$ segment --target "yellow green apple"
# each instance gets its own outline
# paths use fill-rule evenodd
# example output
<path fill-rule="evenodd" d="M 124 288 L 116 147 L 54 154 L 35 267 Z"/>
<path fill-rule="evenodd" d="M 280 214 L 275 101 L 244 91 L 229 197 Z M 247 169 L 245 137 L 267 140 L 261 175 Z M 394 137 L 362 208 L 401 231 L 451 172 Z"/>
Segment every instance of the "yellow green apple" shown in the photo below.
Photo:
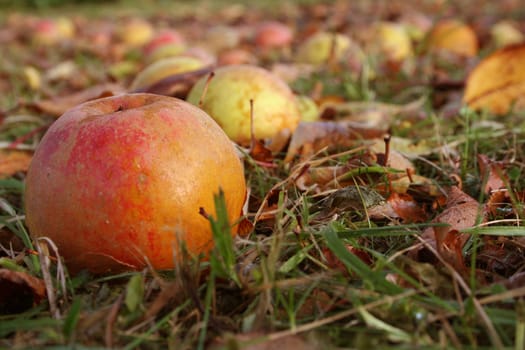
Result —
<path fill-rule="evenodd" d="M 294 131 L 301 118 L 296 98 L 287 84 L 275 75 L 265 69 L 251 65 L 232 65 L 217 68 L 214 76 L 209 82 L 206 93 L 202 95 L 208 81 L 208 77 L 203 77 L 194 85 L 189 94 L 187 100 L 197 106 L 202 98 L 201 108 L 214 118 L 232 140 L 241 144 L 248 144 L 251 139 L 250 100 L 253 100 L 253 124 L 254 136 L 258 139 L 270 138 L 285 130 Z"/>

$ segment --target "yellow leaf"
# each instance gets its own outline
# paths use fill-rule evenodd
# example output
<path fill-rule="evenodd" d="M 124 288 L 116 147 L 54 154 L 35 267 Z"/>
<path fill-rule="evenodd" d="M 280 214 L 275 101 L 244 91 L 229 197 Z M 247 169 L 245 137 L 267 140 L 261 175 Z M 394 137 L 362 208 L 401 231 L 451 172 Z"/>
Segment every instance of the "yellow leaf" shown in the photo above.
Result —
<path fill-rule="evenodd" d="M 525 67 L 523 63 L 525 60 L 525 44 L 519 44 L 501 49 L 493 53 L 478 64 L 471 73 L 467 79 L 463 101 L 470 107 L 474 109 L 486 109 L 495 114 L 504 114 L 508 112 L 513 105 L 516 109 L 525 107 Z"/>
<path fill-rule="evenodd" d="M 0 178 L 3 178 L 11 176 L 18 172 L 24 172 L 28 169 L 30 162 L 32 158 L 31 154 L 21 151 L 2 151 L 0 154 Z"/>
<path fill-rule="evenodd" d="M 444 51 L 466 57 L 472 57 L 477 55 L 479 46 L 476 34 L 472 28 L 459 20 L 447 19 L 449 20 L 442 20 L 435 25 L 430 32 L 427 40 L 428 50 L 434 52 Z"/>

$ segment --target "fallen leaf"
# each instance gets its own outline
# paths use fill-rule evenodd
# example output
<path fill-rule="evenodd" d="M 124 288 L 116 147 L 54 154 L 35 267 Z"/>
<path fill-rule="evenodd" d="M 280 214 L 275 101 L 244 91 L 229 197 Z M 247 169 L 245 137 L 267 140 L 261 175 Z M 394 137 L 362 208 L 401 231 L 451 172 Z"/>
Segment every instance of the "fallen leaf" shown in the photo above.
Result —
<path fill-rule="evenodd" d="M 446 51 L 448 53 L 452 53 L 460 56 L 469 57 L 477 56 L 478 51 L 478 40 L 476 34 L 472 28 L 466 24 L 456 19 L 445 19 L 436 23 L 436 24 L 430 31 L 427 40 L 427 49 L 432 52 Z"/>
<path fill-rule="evenodd" d="M 482 109 L 486 109 L 495 114 L 500 115 L 508 113 L 513 106 L 516 110 L 525 108 L 525 67 L 523 63 L 525 59 L 525 44 L 518 44 L 501 49 L 495 52 L 480 62 L 470 74 L 467 80 L 463 100 L 469 107 L 477 110 Z"/>
<path fill-rule="evenodd" d="M 84 102 L 100 98 L 114 96 L 120 94 L 125 93 L 125 89 L 121 86 L 117 84 L 110 84 L 108 83 L 94 86 L 90 88 L 65 96 L 51 98 L 51 99 L 37 101 L 33 103 L 28 104 L 28 106 L 55 117 L 59 117 L 68 110 Z"/>
<path fill-rule="evenodd" d="M 264 145 L 261 141 L 257 140 L 252 136 L 251 146 L 250 149 L 249 153 L 252 158 L 256 161 L 269 164 L 272 164 L 274 158 L 271 150 Z"/>
<path fill-rule="evenodd" d="M 406 223 L 412 223 L 423 222 L 427 219 L 427 215 L 420 204 L 415 201 L 413 197 L 407 194 L 400 194 L 393 192 L 387 199 L 387 201 L 391 206 L 397 215 Z"/>
<path fill-rule="evenodd" d="M 18 172 L 26 172 L 32 159 L 32 155 L 30 153 L 21 151 L 0 151 L 0 179 L 12 176 Z"/>
<path fill-rule="evenodd" d="M 2 268 L 0 271 L 0 314 L 18 313 L 23 311 L 40 302 L 46 296 L 46 290 L 44 281 L 25 272 L 9 270 L 9 269 Z"/>
<path fill-rule="evenodd" d="M 252 332 L 248 333 L 222 336 L 224 337 L 216 340 L 207 348 L 211 350 L 215 349 L 215 350 L 227 348 L 230 349 L 257 350 L 267 350 L 279 348 L 285 350 L 311 350 L 325 348 L 306 341 L 298 335 L 290 335 L 278 338 L 279 339 L 272 339 L 261 333 L 257 332 Z"/>
<path fill-rule="evenodd" d="M 348 276 L 349 271 L 346 265 L 328 248 L 322 248 L 322 254 L 326 262 L 327 266 L 332 269 L 340 272 Z M 372 258 L 365 250 L 359 249 L 347 244 L 345 246 L 347 251 L 356 256 L 364 263 L 369 266 L 372 266 L 373 262 Z"/>
<path fill-rule="evenodd" d="M 417 188 L 417 191 L 421 193 L 427 197 L 436 197 L 442 194 L 439 188 L 431 179 L 415 174 L 411 174 L 410 176 L 406 175 L 396 179 L 390 181 L 390 189 L 397 193 L 402 194 L 407 193 L 411 189 Z"/>
<path fill-rule="evenodd" d="M 480 171 L 482 177 L 487 177 L 487 179 L 484 190 L 485 194 L 491 194 L 492 191 L 501 189 L 505 188 L 505 183 L 509 183 L 503 170 L 501 165 L 497 163 L 492 161 L 484 154 L 477 155 L 478 164 Z"/>
<path fill-rule="evenodd" d="M 383 197 L 371 188 L 367 186 L 347 186 L 332 192 L 318 202 L 314 207 L 321 208 L 321 217 L 329 217 L 335 215 L 344 215 L 357 213 L 361 215 L 364 211 L 381 205 L 385 203 L 385 201 Z"/>
<path fill-rule="evenodd" d="M 470 228 L 484 220 L 484 212 L 482 212 L 479 203 L 456 186 L 452 186 L 447 194 L 447 200 L 445 210 L 438 215 L 432 222 L 434 223 L 447 224 L 446 226 L 436 226 L 427 228 L 423 233 L 423 237 L 428 240 L 432 244 L 434 239 L 437 250 L 445 260 L 453 265 L 456 269 L 461 270 L 465 268 L 461 250 L 468 239 L 470 235 L 462 232 L 465 228 Z M 479 219 L 481 214 L 481 221 Z"/>
<path fill-rule="evenodd" d="M 300 122 L 292 136 L 284 162 L 291 162 L 296 156 L 303 157 L 308 157 L 323 149 L 331 150 L 351 147 L 355 144 L 357 140 L 367 139 L 380 137 L 384 134 L 384 130 L 369 129 L 364 127 L 356 127 L 344 122 L 322 121 L 317 122 Z"/>

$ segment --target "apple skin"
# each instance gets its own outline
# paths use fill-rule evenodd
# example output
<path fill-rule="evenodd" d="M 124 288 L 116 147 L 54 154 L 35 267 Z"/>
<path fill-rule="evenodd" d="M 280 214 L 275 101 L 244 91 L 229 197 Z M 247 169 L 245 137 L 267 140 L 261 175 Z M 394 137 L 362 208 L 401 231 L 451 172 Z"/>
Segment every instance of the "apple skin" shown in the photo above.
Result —
<path fill-rule="evenodd" d="M 413 52 L 412 43 L 406 27 L 398 23 L 392 22 L 378 22 L 375 27 L 375 42 L 377 43 L 379 52 L 387 56 L 388 59 L 395 61 L 402 61 L 414 55 Z"/>
<path fill-rule="evenodd" d="M 157 33 L 153 35 L 152 39 L 144 46 L 144 53 L 146 56 L 150 55 L 155 51 L 160 48 L 167 45 L 173 45 L 179 46 L 181 51 L 185 50 L 186 45 L 184 36 L 176 30 L 170 30 L 166 29 Z"/>
<path fill-rule="evenodd" d="M 352 46 L 354 45 L 351 39 L 346 35 L 340 33 L 318 32 L 308 38 L 299 46 L 296 59 L 298 62 L 316 65 L 327 63 L 330 57 L 332 46 L 335 40 L 334 59 L 336 61 L 341 61 L 349 52 L 353 50 Z"/>
<path fill-rule="evenodd" d="M 32 237 L 49 237 L 57 246 L 69 270 L 74 273 L 85 268 L 96 274 L 144 268 L 148 263 L 156 269 L 171 269 L 180 258 L 179 242 L 183 242 L 191 255 L 206 254 L 213 246 L 210 224 L 198 211 L 202 207 L 209 214 L 215 214 L 213 198 L 220 188 L 224 191 L 230 223 L 239 218 L 246 195 L 246 188 L 242 165 L 231 142 L 215 122 L 203 111 L 181 100 L 170 97 L 150 94 L 125 94 L 86 102 L 68 111 L 53 124 L 43 138 L 36 151 L 27 174 L 25 197 L 26 221 Z"/>
<path fill-rule="evenodd" d="M 249 65 L 232 65 L 221 67 L 215 70 L 215 75 L 210 82 L 201 108 L 214 118 L 232 140 L 240 144 L 248 144 L 251 140 L 250 105 L 250 99 L 254 100 L 254 134 L 257 139 L 271 138 L 286 129 L 294 131 L 300 119 L 300 114 L 296 98 L 287 84 L 275 75 L 260 67 Z M 208 78 L 207 75 L 198 81 L 189 92 L 187 99 L 190 103 L 198 105 Z"/>
<path fill-rule="evenodd" d="M 282 23 L 275 21 L 268 21 L 260 24 L 257 28 L 255 34 L 255 44 L 260 47 L 264 49 L 287 47 L 289 47 L 293 40 L 293 32 L 290 27 Z"/>
<path fill-rule="evenodd" d="M 147 21 L 140 19 L 136 18 L 126 22 L 119 27 L 118 28 L 116 33 L 119 39 L 126 45 L 130 47 L 139 47 L 149 42 L 152 38 L 154 34 L 154 30 L 151 24 Z"/>
<path fill-rule="evenodd" d="M 169 76 L 176 74 L 197 70 L 205 67 L 206 63 L 194 57 L 176 56 L 174 57 L 170 57 L 159 60 L 149 65 L 136 76 L 131 85 L 130 89 L 133 91 L 146 88 L 151 85 Z"/>
<path fill-rule="evenodd" d="M 75 34 L 75 28 L 73 22 L 66 18 L 62 17 L 57 19 L 42 19 L 35 22 L 32 29 L 32 38 L 34 43 L 44 46 L 54 45 L 66 40 L 72 39 Z"/>

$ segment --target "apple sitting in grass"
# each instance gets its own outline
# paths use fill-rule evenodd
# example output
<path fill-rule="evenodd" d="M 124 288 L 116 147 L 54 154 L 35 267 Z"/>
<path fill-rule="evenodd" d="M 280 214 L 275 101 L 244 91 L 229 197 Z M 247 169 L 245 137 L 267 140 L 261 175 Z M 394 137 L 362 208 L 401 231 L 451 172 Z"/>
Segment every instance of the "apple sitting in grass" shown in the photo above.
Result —
<path fill-rule="evenodd" d="M 182 52 L 186 46 L 185 39 L 183 35 L 177 31 L 173 30 L 166 29 L 161 31 L 160 31 L 152 36 L 151 40 L 145 45 L 143 51 L 146 56 L 150 55 L 156 50 L 164 46 L 169 45 L 177 45 L 181 47 Z"/>
<path fill-rule="evenodd" d="M 346 35 L 339 33 L 321 32 L 317 32 L 304 41 L 298 48 L 296 60 L 299 62 L 317 65 L 325 64 L 331 59 L 335 62 L 342 61 L 349 52 L 350 51 L 355 50 L 355 45 L 351 39 Z"/>
<path fill-rule="evenodd" d="M 35 44 L 44 46 L 57 44 L 63 41 L 72 39 L 75 34 L 75 28 L 73 22 L 67 18 L 62 17 L 57 19 L 43 19 L 36 21 L 31 29 L 32 31 L 32 39 Z"/>
<path fill-rule="evenodd" d="M 282 23 L 274 21 L 269 21 L 262 23 L 256 28 L 255 37 L 255 44 L 259 47 L 266 50 L 274 48 L 280 48 L 289 47 L 293 40 L 293 33 L 292 29 L 288 26 Z"/>
<path fill-rule="evenodd" d="M 229 137 L 234 141 L 241 144 L 249 144 L 251 137 L 250 101 L 253 100 L 253 131 L 256 139 L 271 138 L 282 132 L 295 130 L 300 119 L 300 113 L 296 99 L 288 85 L 275 75 L 260 67 L 249 65 L 233 65 L 218 68 L 208 85 L 204 97 L 203 93 L 208 81 L 208 77 L 201 78 L 192 88 L 187 98 L 189 102 L 198 105 L 202 97 L 202 107 L 224 130 Z"/>
<path fill-rule="evenodd" d="M 214 195 L 223 190 L 229 221 L 233 224 L 239 218 L 245 198 L 246 190 L 242 164 L 232 143 L 220 128 L 206 113 L 190 104 L 175 98 L 150 94 L 126 94 L 86 102 L 68 111 L 53 124 L 43 138 L 36 151 L 27 174 L 25 195 L 26 221 L 32 237 L 48 237 L 55 243 L 69 270 L 74 273 L 85 268 L 96 274 L 145 268 L 148 264 L 157 269 L 172 268 L 180 258 L 181 243 L 191 255 L 205 254 L 214 246 L 209 222 L 200 212 L 200 207 L 207 213 L 215 215 Z"/>
<path fill-rule="evenodd" d="M 193 71 L 206 67 L 206 63 L 197 58 L 184 56 L 178 56 L 161 59 L 149 65 L 136 76 L 130 87 L 132 91 L 137 91 L 142 90 L 163 79 L 172 75 Z"/>
<path fill-rule="evenodd" d="M 144 20 L 136 18 L 134 18 L 125 22 L 118 28 L 116 34 L 121 41 L 126 45 L 130 47 L 139 47 L 149 42 L 153 37 L 154 33 L 154 29 L 150 23 Z"/>

